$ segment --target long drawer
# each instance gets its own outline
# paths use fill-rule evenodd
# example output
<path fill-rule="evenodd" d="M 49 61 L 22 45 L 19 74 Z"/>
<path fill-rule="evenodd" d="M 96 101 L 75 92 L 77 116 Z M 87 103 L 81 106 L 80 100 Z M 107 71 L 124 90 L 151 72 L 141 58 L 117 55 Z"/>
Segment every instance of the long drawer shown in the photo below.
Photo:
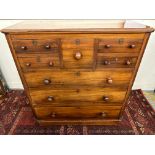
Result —
<path fill-rule="evenodd" d="M 74 85 L 78 86 L 89 85 L 93 86 L 106 87 L 106 86 L 111 87 L 116 86 L 123 87 L 127 87 L 131 77 L 132 73 L 132 69 L 104 69 L 106 70 L 86 71 L 77 70 L 75 71 L 66 71 L 62 70 L 58 71 L 52 71 L 32 72 L 28 72 L 24 73 L 25 78 L 27 83 L 29 87 L 39 87 L 37 86 L 53 87 L 57 85 L 63 86 L 68 85 L 66 86 Z"/>
<path fill-rule="evenodd" d="M 103 88 L 105 89 L 92 87 L 85 88 L 81 87 L 78 87 L 73 89 L 65 88 L 67 89 L 62 88 L 58 89 L 34 89 L 30 90 L 30 94 L 33 102 L 34 104 L 38 104 L 42 105 L 47 104 L 51 104 L 51 105 L 56 102 L 57 103 L 63 104 L 63 102 L 68 102 L 72 105 L 74 105 L 74 102 L 82 101 L 91 102 L 111 103 L 118 102 L 123 103 L 126 93 L 127 92 L 123 90 L 119 90 L 112 88 Z"/>
<path fill-rule="evenodd" d="M 36 113 L 37 118 L 42 119 L 47 119 L 68 118 L 72 119 L 77 118 L 83 118 L 81 119 L 88 118 L 100 118 L 104 119 L 109 118 L 119 118 L 119 114 L 120 112 L 121 106 L 99 106 L 93 107 L 95 106 L 83 107 L 56 107 L 45 106 L 41 107 L 35 107 L 34 109 L 35 115 Z"/>

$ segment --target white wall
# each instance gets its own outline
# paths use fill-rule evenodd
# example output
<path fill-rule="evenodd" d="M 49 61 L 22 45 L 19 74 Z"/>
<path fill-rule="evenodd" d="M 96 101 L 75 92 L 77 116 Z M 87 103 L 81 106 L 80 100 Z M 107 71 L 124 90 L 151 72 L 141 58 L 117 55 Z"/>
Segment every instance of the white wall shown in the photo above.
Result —
<path fill-rule="evenodd" d="M 9 48 L 6 40 L 4 34 L 0 33 L 0 67 L 5 78 L 9 87 L 12 88 L 18 88 L 22 89 L 23 87 L 19 76 L 14 62 Z M 0 29 L 4 28 L 17 23 L 22 21 L 18 20 L 0 20 Z"/>
<path fill-rule="evenodd" d="M 140 88 L 144 90 L 153 90 L 155 87 L 155 31 L 151 36 L 149 41 L 139 69 L 135 82 L 133 86 L 133 89 L 137 89 Z M 23 88 L 22 84 L 20 79 L 14 62 L 11 54 L 6 40 L 4 34 L 0 33 L 0 67 L 8 84 L 10 88 Z M 12 25 L 16 23 L 21 22 L 21 20 L 0 20 L 0 29 Z M 138 22 L 146 24 L 155 28 L 155 20 L 137 20 Z"/>
<path fill-rule="evenodd" d="M 139 69 L 134 83 L 133 88 L 134 89 L 140 88 L 144 90 L 154 90 L 155 88 L 155 33 L 154 31 L 151 35 L 146 48 L 141 64 Z M 142 23 L 155 28 L 155 20 L 137 20 L 137 22 Z"/>

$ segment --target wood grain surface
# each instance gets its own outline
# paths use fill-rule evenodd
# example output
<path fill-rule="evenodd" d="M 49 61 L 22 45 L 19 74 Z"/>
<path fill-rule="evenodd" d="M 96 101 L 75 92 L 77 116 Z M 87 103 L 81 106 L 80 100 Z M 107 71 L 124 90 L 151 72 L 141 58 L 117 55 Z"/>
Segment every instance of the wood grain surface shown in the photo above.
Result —
<path fill-rule="evenodd" d="M 46 22 L 38 21 L 18 24 L 14 26 L 2 30 L 5 34 L 23 84 L 33 110 L 38 122 L 42 125 L 65 124 L 101 125 L 110 125 L 119 123 L 127 100 L 142 58 L 149 37 L 153 29 L 147 26 L 138 24 L 132 24 L 125 21 L 112 22 L 94 21 L 80 21 L 44 21 Z"/>

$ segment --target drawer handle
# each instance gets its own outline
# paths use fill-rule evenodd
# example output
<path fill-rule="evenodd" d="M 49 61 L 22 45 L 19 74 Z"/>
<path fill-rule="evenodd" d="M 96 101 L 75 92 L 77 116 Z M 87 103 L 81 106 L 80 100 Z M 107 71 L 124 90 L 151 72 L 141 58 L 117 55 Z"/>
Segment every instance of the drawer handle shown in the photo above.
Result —
<path fill-rule="evenodd" d="M 110 48 L 112 46 L 108 44 L 104 46 L 107 48 Z"/>
<path fill-rule="evenodd" d="M 31 65 L 31 63 L 26 63 L 25 65 L 28 67 L 32 66 Z"/>
<path fill-rule="evenodd" d="M 114 81 L 110 78 L 108 78 L 107 81 L 107 83 L 112 84 L 113 82 Z"/>
<path fill-rule="evenodd" d="M 106 60 L 104 61 L 104 65 L 110 65 L 110 61 Z"/>
<path fill-rule="evenodd" d="M 45 85 L 47 85 L 51 83 L 51 80 L 49 79 L 44 79 L 43 81 Z"/>
<path fill-rule="evenodd" d="M 25 46 L 21 46 L 22 51 L 23 50 L 27 50 L 27 47 Z"/>
<path fill-rule="evenodd" d="M 109 97 L 105 96 L 103 96 L 103 100 L 107 102 L 109 99 Z"/>
<path fill-rule="evenodd" d="M 105 112 L 101 112 L 101 116 L 104 117 L 108 116 L 107 115 Z"/>
<path fill-rule="evenodd" d="M 130 65 L 131 63 L 130 59 L 129 61 L 128 59 L 126 62 L 126 65 Z"/>
<path fill-rule="evenodd" d="M 81 52 L 76 52 L 74 56 L 74 57 L 76 60 L 80 60 L 82 57 L 82 56 Z"/>
<path fill-rule="evenodd" d="M 51 102 L 52 101 L 54 101 L 54 97 L 52 96 L 48 96 L 47 100 Z"/>
<path fill-rule="evenodd" d="M 132 44 L 128 46 L 131 48 L 135 48 L 137 46 L 133 44 Z"/>
<path fill-rule="evenodd" d="M 56 113 L 54 111 L 52 114 L 51 112 L 51 117 L 54 118 L 56 117 Z"/>
<path fill-rule="evenodd" d="M 49 45 L 45 45 L 46 50 L 47 49 L 50 49 L 52 47 Z"/>
<path fill-rule="evenodd" d="M 54 66 L 54 62 L 50 61 L 49 64 L 50 67 Z"/>

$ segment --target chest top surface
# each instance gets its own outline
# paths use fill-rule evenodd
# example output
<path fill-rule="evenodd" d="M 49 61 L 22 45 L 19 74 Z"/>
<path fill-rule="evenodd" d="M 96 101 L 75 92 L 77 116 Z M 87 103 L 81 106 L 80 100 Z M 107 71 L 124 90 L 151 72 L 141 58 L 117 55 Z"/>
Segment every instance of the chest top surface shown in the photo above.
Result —
<path fill-rule="evenodd" d="M 26 21 L 18 23 L 12 26 L 6 28 L 2 30 L 1 31 L 5 33 L 22 32 L 77 32 L 75 31 L 80 32 L 78 31 L 85 32 L 98 32 L 111 33 L 137 32 L 151 32 L 154 30 L 151 27 L 141 24 L 126 20 L 26 20 Z"/>

